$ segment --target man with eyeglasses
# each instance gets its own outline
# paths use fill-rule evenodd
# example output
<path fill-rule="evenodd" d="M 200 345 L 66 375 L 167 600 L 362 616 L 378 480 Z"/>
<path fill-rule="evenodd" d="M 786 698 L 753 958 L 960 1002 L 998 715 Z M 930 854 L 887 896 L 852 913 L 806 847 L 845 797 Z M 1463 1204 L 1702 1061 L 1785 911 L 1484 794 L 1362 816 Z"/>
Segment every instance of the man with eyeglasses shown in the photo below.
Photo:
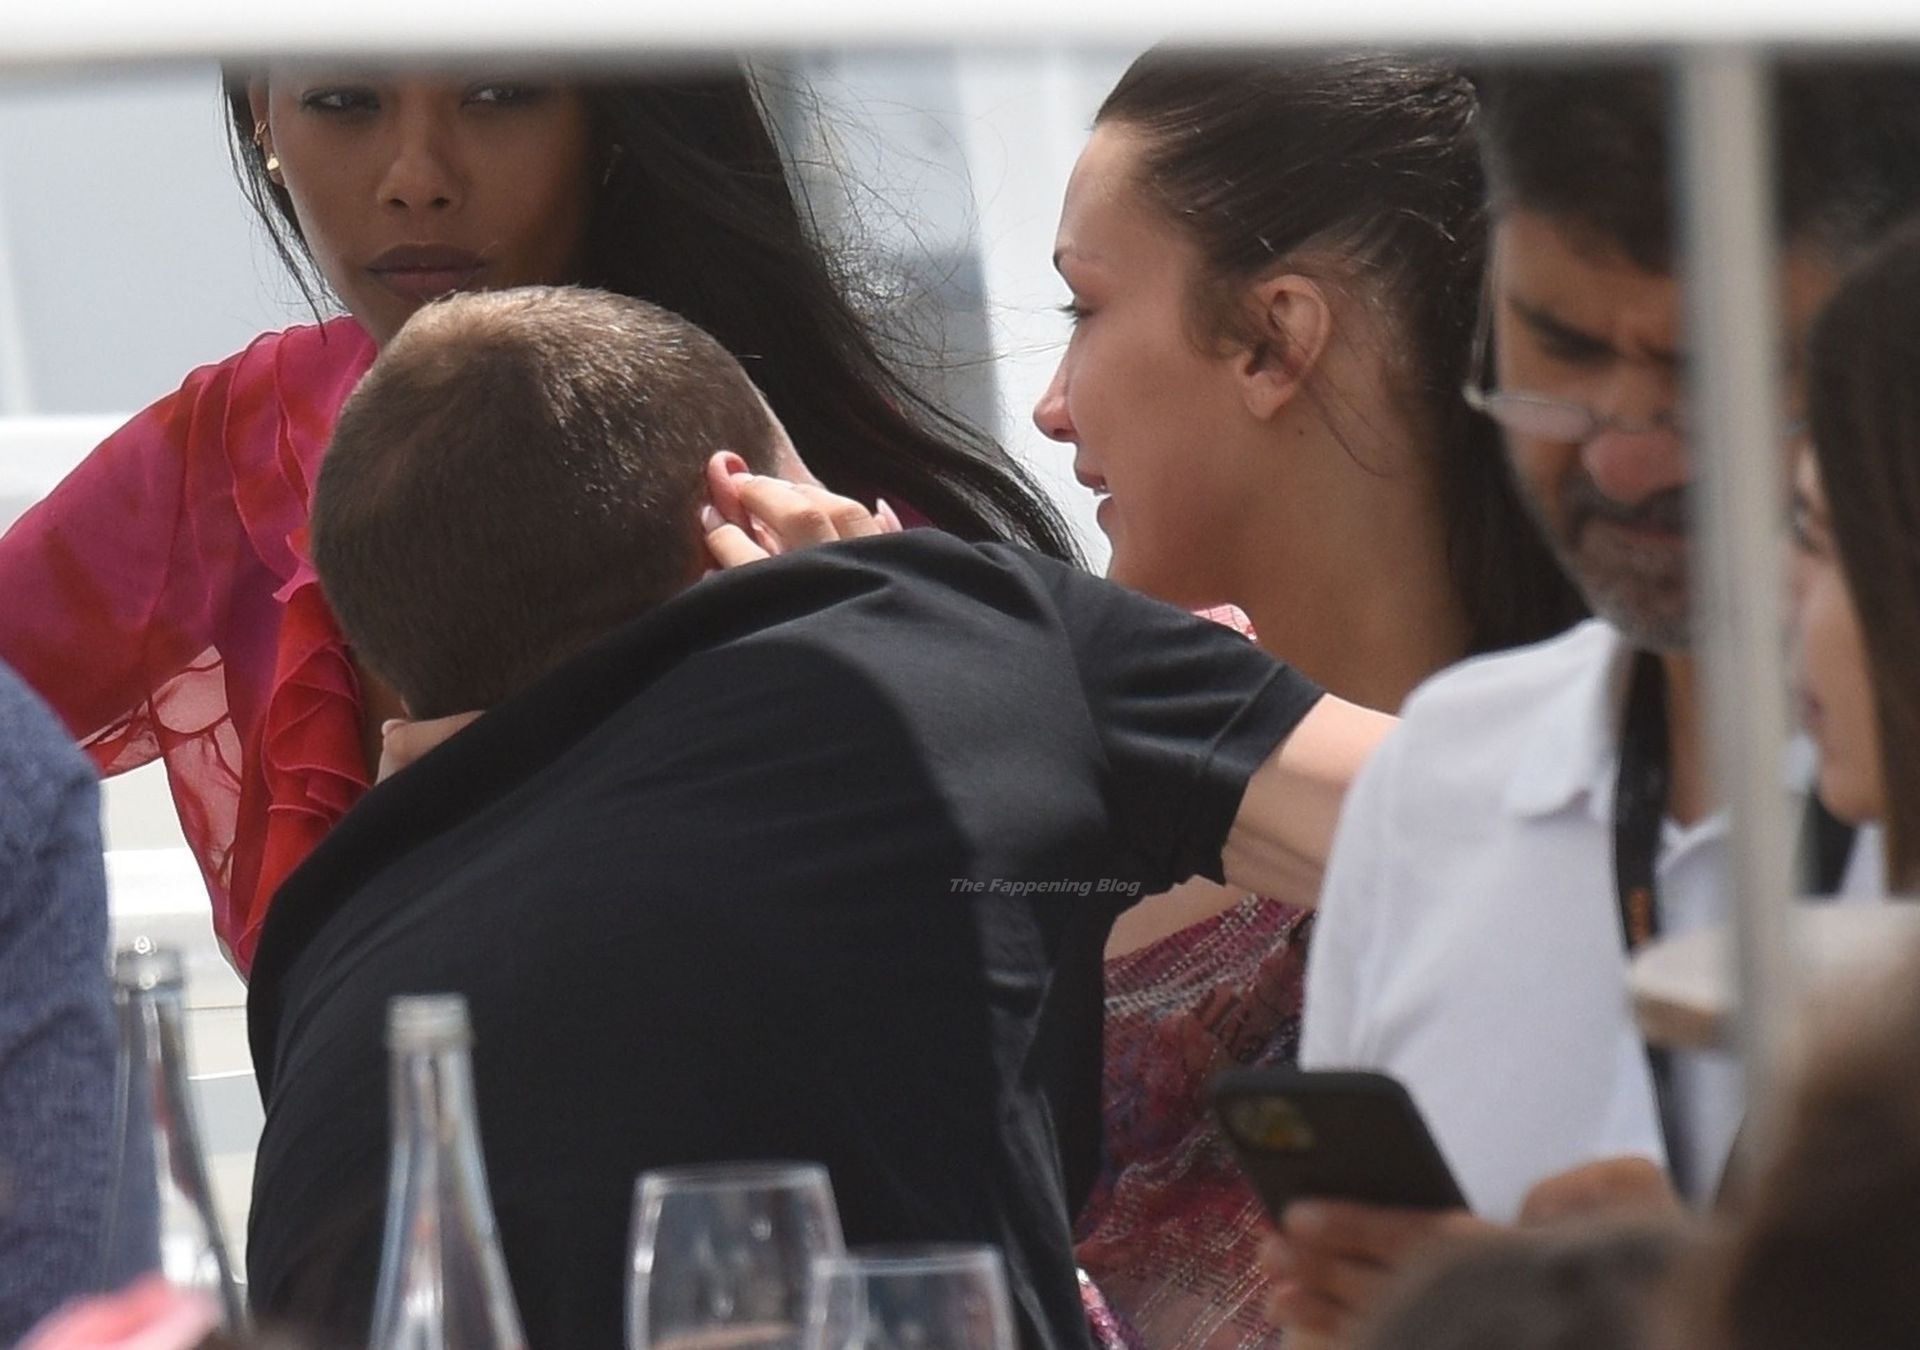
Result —
<path fill-rule="evenodd" d="M 1689 506 L 1694 467 L 1681 414 L 1687 348 L 1669 222 L 1668 98 L 1660 70 L 1619 66 L 1506 73 L 1483 86 L 1482 141 L 1493 198 L 1494 244 L 1482 341 L 1465 397 L 1504 428 L 1511 464 L 1540 526 L 1599 617 L 1557 640 L 1447 671 L 1420 691 L 1349 797 L 1326 882 L 1309 969 L 1301 1061 L 1309 1067 L 1382 1069 L 1407 1083 L 1479 1219 L 1329 1203 L 1294 1206 L 1269 1250 L 1274 1316 L 1299 1336 L 1343 1336 L 1403 1260 L 1443 1230 L 1634 1202 L 1672 1205 L 1673 1189 L 1698 1199 L 1713 1193 L 1744 1107 L 1737 1065 L 1728 1058 L 1651 1053 L 1633 1023 L 1624 979 L 1627 951 L 1654 936 L 1719 923 L 1725 916 L 1725 821 L 1707 777 L 1692 635 Z M 1920 80 L 1906 70 L 1799 66 L 1781 71 L 1776 100 L 1785 352 L 1783 421 L 1797 418 L 1799 339 L 1851 254 L 1920 201 Z"/>

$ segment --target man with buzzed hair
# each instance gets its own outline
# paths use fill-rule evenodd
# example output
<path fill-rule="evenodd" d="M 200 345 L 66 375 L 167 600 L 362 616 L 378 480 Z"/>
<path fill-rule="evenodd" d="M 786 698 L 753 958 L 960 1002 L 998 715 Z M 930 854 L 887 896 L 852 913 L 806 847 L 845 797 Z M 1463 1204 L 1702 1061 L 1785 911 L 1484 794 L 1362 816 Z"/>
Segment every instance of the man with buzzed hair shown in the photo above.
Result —
<path fill-rule="evenodd" d="M 631 1185 L 645 1167 L 742 1158 L 811 1158 L 828 1165 L 848 1241 L 989 1241 L 1005 1253 L 1022 1340 L 1032 1350 L 1086 1347 L 1069 1224 L 1098 1164 L 1101 959 L 1110 920 L 1133 899 L 1200 873 L 1297 900 L 1310 900 L 1344 786 L 1388 720 L 1330 698 L 1229 631 L 1014 547 L 967 544 L 930 529 L 869 536 L 701 577 L 703 505 L 737 506 L 734 471 L 779 460 L 784 436 L 730 357 L 698 331 L 643 302 L 575 290 L 462 296 L 422 310 L 384 351 L 343 412 L 316 487 L 312 544 L 321 582 L 362 662 L 393 684 L 416 717 L 479 717 L 373 789 L 276 895 L 259 945 L 249 1002 L 250 1035 L 266 1106 L 248 1248 L 252 1298 L 261 1316 L 313 1323 L 342 1340 L 364 1335 L 375 1277 L 387 1156 L 382 1019 L 394 994 L 462 992 L 473 1015 L 477 1106 L 507 1266 L 533 1347 L 618 1347 Z"/>
<path fill-rule="evenodd" d="M 1309 970 L 1301 1058 L 1309 1067 L 1383 1069 L 1410 1087 L 1477 1214 L 1495 1220 L 1548 1216 L 1619 1197 L 1659 1202 L 1663 1168 L 1695 1199 L 1713 1194 L 1744 1106 L 1737 1064 L 1724 1056 L 1651 1054 L 1633 1022 L 1625 982 L 1627 951 L 1644 940 L 1725 920 L 1726 821 L 1707 777 L 1693 633 L 1690 497 L 1695 470 L 1682 413 L 1687 348 L 1672 236 L 1667 72 L 1625 65 L 1498 72 L 1483 87 L 1482 136 L 1494 223 L 1486 355 L 1465 395 L 1504 427 L 1511 464 L 1541 527 L 1599 618 L 1557 640 L 1445 671 L 1411 698 L 1402 723 L 1355 787 L 1330 866 Z M 1920 201 L 1920 72 L 1911 67 L 1786 64 L 1776 82 L 1778 207 L 1784 311 L 1782 422 L 1799 419 L 1801 337 L 1847 261 Z M 1342 1335 L 1406 1257 L 1459 1218 L 1326 1204 L 1288 1214 L 1273 1260 L 1276 1318 L 1303 1333 Z M 1786 447 L 1754 447 L 1786 471 Z"/>

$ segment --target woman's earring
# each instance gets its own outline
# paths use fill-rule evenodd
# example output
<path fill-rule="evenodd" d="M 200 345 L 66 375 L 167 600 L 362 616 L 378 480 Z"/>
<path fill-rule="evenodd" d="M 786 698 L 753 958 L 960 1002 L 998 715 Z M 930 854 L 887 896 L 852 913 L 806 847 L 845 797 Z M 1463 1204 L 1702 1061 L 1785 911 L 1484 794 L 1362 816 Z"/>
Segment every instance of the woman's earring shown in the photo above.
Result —
<path fill-rule="evenodd" d="M 271 175 L 280 171 L 280 163 L 276 155 L 266 148 L 265 140 L 267 129 L 267 122 L 263 120 L 255 122 L 252 138 L 257 150 L 263 155 L 263 165 L 266 172 Z"/>
<path fill-rule="evenodd" d="M 600 187 L 605 188 L 610 184 L 617 166 L 623 153 L 623 147 L 617 143 L 610 146 L 608 150 L 606 164 L 602 175 Z"/>

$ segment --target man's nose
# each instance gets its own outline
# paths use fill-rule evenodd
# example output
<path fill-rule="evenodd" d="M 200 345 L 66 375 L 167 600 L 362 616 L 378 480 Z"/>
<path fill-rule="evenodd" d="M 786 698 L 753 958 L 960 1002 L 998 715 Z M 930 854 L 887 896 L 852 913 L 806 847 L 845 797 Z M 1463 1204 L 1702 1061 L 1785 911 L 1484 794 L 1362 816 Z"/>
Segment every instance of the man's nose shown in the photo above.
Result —
<path fill-rule="evenodd" d="M 1581 448 L 1582 463 L 1594 485 L 1609 498 L 1624 504 L 1638 503 L 1658 493 L 1687 484 L 1690 480 L 1690 465 L 1685 441 L 1673 426 L 1639 424 L 1629 429 L 1607 426 L 1588 440 Z"/>

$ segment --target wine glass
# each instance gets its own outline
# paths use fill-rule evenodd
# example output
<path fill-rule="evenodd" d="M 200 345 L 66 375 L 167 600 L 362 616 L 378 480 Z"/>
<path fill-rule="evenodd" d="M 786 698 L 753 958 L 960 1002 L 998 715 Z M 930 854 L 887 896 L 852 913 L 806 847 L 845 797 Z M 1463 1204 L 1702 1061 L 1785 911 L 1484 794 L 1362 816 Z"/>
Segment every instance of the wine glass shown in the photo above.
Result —
<path fill-rule="evenodd" d="M 864 1248 L 848 1255 L 822 1257 L 814 1265 L 805 1350 L 1015 1350 L 1015 1331 L 1005 1270 L 998 1250 L 990 1246 L 948 1245 L 938 1246 Z"/>
<path fill-rule="evenodd" d="M 844 1244 L 826 1169 L 818 1164 L 764 1162 L 669 1168 L 643 1173 L 636 1184 L 627 1311 L 629 1350 L 800 1350 L 813 1260 L 844 1253 Z"/>

